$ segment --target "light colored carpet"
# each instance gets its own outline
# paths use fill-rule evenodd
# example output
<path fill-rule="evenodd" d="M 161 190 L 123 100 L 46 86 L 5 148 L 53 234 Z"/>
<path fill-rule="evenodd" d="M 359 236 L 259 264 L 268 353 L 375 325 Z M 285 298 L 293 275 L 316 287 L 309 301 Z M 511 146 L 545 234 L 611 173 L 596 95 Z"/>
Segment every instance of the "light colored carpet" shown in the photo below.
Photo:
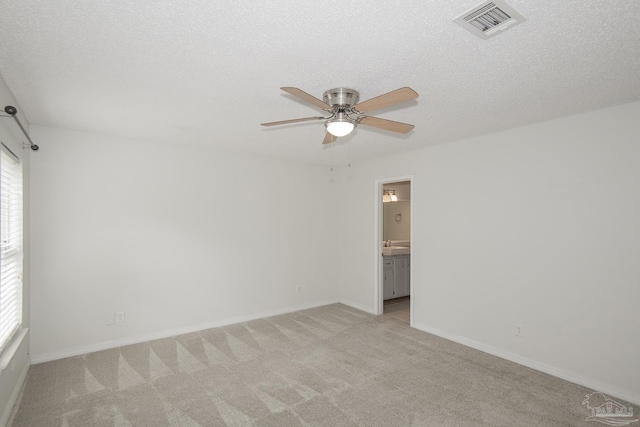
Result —
<path fill-rule="evenodd" d="M 32 366 L 10 423 L 12 427 L 163 426 L 332 426 L 574 426 L 599 425 L 584 421 L 591 414 L 582 403 L 588 389 L 416 330 L 389 316 L 373 316 L 339 304 L 283 315 L 65 359 Z"/>

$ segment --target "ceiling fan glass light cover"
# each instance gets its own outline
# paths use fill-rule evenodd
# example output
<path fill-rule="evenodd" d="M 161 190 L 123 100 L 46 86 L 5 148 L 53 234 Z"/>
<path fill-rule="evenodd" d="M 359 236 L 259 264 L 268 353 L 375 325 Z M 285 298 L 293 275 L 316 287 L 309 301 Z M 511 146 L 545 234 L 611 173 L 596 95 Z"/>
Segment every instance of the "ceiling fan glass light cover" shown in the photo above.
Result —
<path fill-rule="evenodd" d="M 352 132 L 355 127 L 354 123 L 347 119 L 336 119 L 332 120 L 328 120 L 325 124 L 328 132 L 337 137 L 345 136 Z"/>

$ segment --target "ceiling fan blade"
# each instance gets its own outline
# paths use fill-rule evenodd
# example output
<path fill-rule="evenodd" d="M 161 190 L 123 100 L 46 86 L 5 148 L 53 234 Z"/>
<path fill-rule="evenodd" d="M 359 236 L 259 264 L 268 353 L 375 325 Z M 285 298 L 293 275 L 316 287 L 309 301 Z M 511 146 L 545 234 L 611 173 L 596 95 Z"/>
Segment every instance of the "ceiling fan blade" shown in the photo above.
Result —
<path fill-rule="evenodd" d="M 318 107 L 324 110 L 332 110 L 332 106 L 320 100 L 305 92 L 300 89 L 293 87 L 281 87 L 281 91 L 282 90 L 301 99 Z"/>
<path fill-rule="evenodd" d="M 399 133 L 406 134 L 414 128 L 414 125 L 375 117 L 365 116 L 359 120 L 359 123 L 365 125 L 374 127 Z"/>
<path fill-rule="evenodd" d="M 326 132 L 325 139 L 324 137 L 323 144 L 328 144 L 336 141 L 337 139 L 337 137 L 328 132 Z"/>
<path fill-rule="evenodd" d="M 382 108 L 417 98 L 419 96 L 415 91 L 408 87 L 404 87 L 373 98 L 355 105 L 353 108 L 360 112 L 366 112 Z"/>
<path fill-rule="evenodd" d="M 315 120 L 323 120 L 327 118 L 323 117 L 306 117 L 308 118 L 303 118 L 295 119 L 280 121 L 264 123 L 260 124 L 263 126 L 270 126 L 286 124 L 293 123 L 308 121 Z"/>

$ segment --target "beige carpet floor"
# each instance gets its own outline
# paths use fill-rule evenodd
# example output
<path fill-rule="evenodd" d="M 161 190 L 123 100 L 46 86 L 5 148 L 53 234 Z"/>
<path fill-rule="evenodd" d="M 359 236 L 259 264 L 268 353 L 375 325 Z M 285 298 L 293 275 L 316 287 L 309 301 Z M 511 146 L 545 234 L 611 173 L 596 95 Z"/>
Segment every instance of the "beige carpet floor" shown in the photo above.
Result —
<path fill-rule="evenodd" d="M 592 426 L 601 424 L 584 421 L 592 413 L 581 403 L 591 390 L 411 328 L 406 323 L 387 316 L 373 316 L 340 304 L 318 308 L 40 364 L 32 366 L 10 422 L 12 427 L 163 426 L 386 426 Z"/>

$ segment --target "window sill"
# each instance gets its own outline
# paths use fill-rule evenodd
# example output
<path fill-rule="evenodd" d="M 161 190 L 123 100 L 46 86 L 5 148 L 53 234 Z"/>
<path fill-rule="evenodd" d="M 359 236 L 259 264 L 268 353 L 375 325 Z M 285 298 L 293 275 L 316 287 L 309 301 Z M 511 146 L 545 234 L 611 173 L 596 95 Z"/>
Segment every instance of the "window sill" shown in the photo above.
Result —
<path fill-rule="evenodd" d="M 23 328 L 16 333 L 8 347 L 5 350 L 0 357 L 0 372 L 5 370 L 9 366 L 15 355 L 17 351 L 27 335 L 29 330 L 28 328 Z"/>

